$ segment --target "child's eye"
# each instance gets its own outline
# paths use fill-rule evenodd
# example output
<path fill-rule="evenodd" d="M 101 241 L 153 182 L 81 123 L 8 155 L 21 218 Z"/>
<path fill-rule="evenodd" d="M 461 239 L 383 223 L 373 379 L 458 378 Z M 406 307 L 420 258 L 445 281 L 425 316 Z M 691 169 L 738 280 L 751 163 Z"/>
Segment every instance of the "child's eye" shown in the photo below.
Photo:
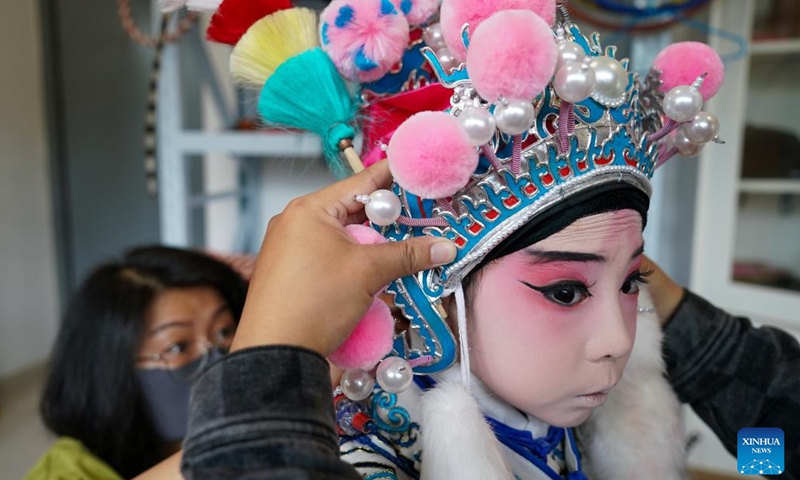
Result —
<path fill-rule="evenodd" d="M 570 307 L 578 304 L 592 296 L 589 291 L 587 286 L 581 283 L 569 282 L 558 283 L 541 287 L 533 285 L 527 282 L 522 281 L 520 282 L 530 288 L 541 293 L 550 301 L 558 305 Z"/>
<path fill-rule="evenodd" d="M 632 295 L 639 292 L 639 283 L 635 280 L 630 279 L 626 280 L 621 289 L 621 292 L 628 295 Z"/>
<path fill-rule="evenodd" d="M 638 293 L 640 289 L 640 285 L 647 283 L 646 277 L 653 273 L 650 271 L 640 271 L 635 272 L 629 277 L 624 282 L 620 291 L 625 294 L 629 295 L 633 295 Z"/>

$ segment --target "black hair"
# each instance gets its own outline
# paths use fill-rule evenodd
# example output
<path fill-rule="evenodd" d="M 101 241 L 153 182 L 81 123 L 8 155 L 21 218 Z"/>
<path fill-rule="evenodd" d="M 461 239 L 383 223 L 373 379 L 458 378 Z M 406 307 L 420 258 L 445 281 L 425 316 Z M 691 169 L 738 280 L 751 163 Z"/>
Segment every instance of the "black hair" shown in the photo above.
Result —
<path fill-rule="evenodd" d="M 241 315 L 246 293 L 246 281 L 225 264 L 200 253 L 160 246 L 137 248 L 127 252 L 120 259 L 101 265 L 88 276 L 72 297 L 56 340 L 49 373 L 40 406 L 44 423 L 54 434 L 75 438 L 124 478 L 134 477 L 164 459 L 164 445 L 157 435 L 149 416 L 135 376 L 135 362 L 147 310 L 153 300 L 160 292 L 172 288 L 204 286 L 213 288 L 225 299 L 237 323 Z"/>

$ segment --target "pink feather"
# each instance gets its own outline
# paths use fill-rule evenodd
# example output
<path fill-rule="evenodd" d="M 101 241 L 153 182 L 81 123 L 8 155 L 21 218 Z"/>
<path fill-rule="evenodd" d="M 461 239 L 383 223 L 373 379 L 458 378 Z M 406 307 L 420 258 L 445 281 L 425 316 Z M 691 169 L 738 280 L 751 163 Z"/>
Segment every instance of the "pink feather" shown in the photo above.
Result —
<path fill-rule="evenodd" d="M 495 14 L 483 22 L 474 30 L 467 55 L 470 77 L 478 93 L 485 99 L 495 104 L 500 97 L 510 100 L 531 100 L 541 93 L 554 75 L 557 58 L 557 49 L 552 30 L 542 18 L 534 13 L 526 10 L 506 10 Z M 508 45 L 514 48 L 497 48 L 498 45 Z"/>
<path fill-rule="evenodd" d="M 667 92 L 676 86 L 683 85 L 690 85 L 702 74 L 707 74 L 702 86 L 699 90 L 705 101 L 714 96 L 719 89 L 724 79 L 724 66 L 718 54 L 708 45 L 698 42 L 690 42 L 686 41 L 670 45 L 660 52 L 656 58 L 653 66 L 661 71 L 662 91 Z"/>
<path fill-rule="evenodd" d="M 477 166 L 479 158 L 477 150 L 471 146 L 464 130 L 456 118 L 445 112 L 421 112 L 411 117 L 399 127 L 390 141 L 387 152 L 389 166 L 395 180 L 401 187 L 418 196 L 431 199 L 437 199 L 451 196 L 466 185 Z"/>
<path fill-rule="evenodd" d="M 470 32 L 475 32 L 480 23 L 502 10 L 529 10 L 539 15 L 549 25 L 555 24 L 556 0 L 443 0 L 440 15 L 441 28 L 448 47 L 458 60 L 463 61 L 466 57 L 466 52 L 461 37 L 462 26 L 466 23 L 470 24 Z"/>
<path fill-rule="evenodd" d="M 394 321 L 389 307 L 377 297 L 369 309 L 343 344 L 334 352 L 329 357 L 332 362 L 345 370 L 356 369 L 370 370 L 391 351 L 394 337 Z"/>
<path fill-rule="evenodd" d="M 331 58 L 342 76 L 350 80 L 364 83 L 378 80 L 400 61 L 409 43 L 409 26 L 405 17 L 390 0 L 334 0 L 321 14 L 320 34 L 322 47 Z"/>

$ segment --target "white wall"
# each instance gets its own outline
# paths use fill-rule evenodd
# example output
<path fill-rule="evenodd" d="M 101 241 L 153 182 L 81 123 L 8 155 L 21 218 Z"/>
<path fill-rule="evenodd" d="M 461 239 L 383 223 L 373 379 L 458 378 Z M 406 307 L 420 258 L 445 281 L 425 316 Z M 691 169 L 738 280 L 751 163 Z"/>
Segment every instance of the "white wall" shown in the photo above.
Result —
<path fill-rule="evenodd" d="M 247 165 L 243 165 L 245 174 L 254 176 L 246 180 L 257 185 L 257 205 L 249 206 L 257 212 L 254 217 L 244 218 L 239 214 L 238 199 L 227 198 L 210 202 L 204 212 L 205 228 L 205 247 L 211 251 L 228 252 L 237 240 L 237 233 L 247 235 L 250 239 L 248 245 L 254 252 L 258 250 L 270 219 L 281 212 L 292 199 L 313 192 L 333 183 L 334 179 L 325 166 L 322 159 L 301 159 L 267 157 L 260 159 L 246 159 Z M 204 193 L 211 195 L 235 190 L 238 185 L 238 164 L 235 158 L 223 153 L 216 152 L 204 155 Z M 228 70 L 230 48 L 221 44 L 207 43 L 204 45 L 228 105 L 234 105 L 233 84 Z M 210 131 L 221 131 L 226 128 L 208 89 L 203 88 L 203 129 Z M 250 218 L 254 219 L 255 225 L 242 225 Z"/>
<path fill-rule="evenodd" d="M 47 157 L 39 12 L 37 1 L 0 0 L 0 92 L 0 378 L 45 358 L 48 354 L 56 330 L 58 313 L 57 282 L 49 176 Z"/>
<path fill-rule="evenodd" d="M 262 167 L 261 188 L 262 236 L 265 231 L 270 219 L 274 216 L 282 212 L 286 205 L 293 199 L 323 188 L 335 182 L 335 180 L 323 163 L 322 159 L 267 159 Z"/>

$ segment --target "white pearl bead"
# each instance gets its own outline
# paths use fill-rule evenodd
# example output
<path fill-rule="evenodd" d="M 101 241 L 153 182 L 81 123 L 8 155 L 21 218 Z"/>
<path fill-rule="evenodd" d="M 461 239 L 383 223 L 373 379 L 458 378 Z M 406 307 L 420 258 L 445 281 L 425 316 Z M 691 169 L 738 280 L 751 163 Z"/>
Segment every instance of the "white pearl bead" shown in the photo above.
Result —
<path fill-rule="evenodd" d="M 715 138 L 719 131 L 719 122 L 716 116 L 708 112 L 702 111 L 693 117 L 690 123 L 686 124 L 682 127 L 685 135 L 691 142 L 700 144 L 709 142 Z"/>
<path fill-rule="evenodd" d="M 614 107 L 619 106 L 624 102 L 628 83 L 628 77 L 627 72 L 620 62 L 613 58 L 606 56 L 598 56 L 592 58 L 589 65 L 594 72 L 596 81 L 595 88 L 592 94 L 592 98 L 604 105 Z"/>
<path fill-rule="evenodd" d="M 399 198 L 392 192 L 388 190 L 377 190 L 370 195 L 369 201 L 365 206 L 365 212 L 369 220 L 373 223 L 380 226 L 387 226 L 392 224 L 397 221 L 401 213 L 402 206 Z"/>
<path fill-rule="evenodd" d="M 496 122 L 494 117 L 487 109 L 476 107 L 470 108 L 460 113 L 457 118 L 464 129 L 469 139 L 471 145 L 478 147 L 487 143 L 494 137 L 496 130 Z"/>
<path fill-rule="evenodd" d="M 400 393 L 408 389 L 413 381 L 413 371 L 410 365 L 405 359 L 398 357 L 388 357 L 381 362 L 376 371 L 377 380 L 382 389 L 390 393 Z"/>
<path fill-rule="evenodd" d="M 586 65 L 574 62 L 566 64 L 558 70 L 553 83 L 555 91 L 561 99 L 571 103 L 577 103 L 582 101 L 590 96 L 595 87 L 596 81 L 594 71 Z"/>
<path fill-rule="evenodd" d="M 460 66 L 460 62 L 456 58 L 446 47 L 442 47 L 436 51 L 436 55 L 445 73 L 450 73 L 454 69 Z"/>
<path fill-rule="evenodd" d="M 575 42 L 567 41 L 557 44 L 557 57 L 556 72 L 560 70 L 566 64 L 574 62 L 581 62 L 585 56 L 585 52 L 581 46 Z"/>
<path fill-rule="evenodd" d="M 683 157 L 691 157 L 697 155 L 703 148 L 705 144 L 700 144 L 694 143 L 687 138 L 682 128 L 676 130 L 673 134 L 673 145 Z"/>
<path fill-rule="evenodd" d="M 701 109 L 703 105 L 703 97 L 698 91 L 687 85 L 681 85 L 673 88 L 665 95 L 663 102 L 663 109 L 666 116 L 677 122 L 684 122 L 693 118 Z"/>
<path fill-rule="evenodd" d="M 535 111 L 531 102 L 524 100 L 510 100 L 501 102 L 496 105 L 494 112 L 495 121 L 499 130 L 509 135 L 519 135 L 529 130 L 533 124 L 535 119 Z"/>
<path fill-rule="evenodd" d="M 340 384 L 342 391 L 350 400 L 357 401 L 363 400 L 369 397 L 373 390 L 375 381 L 369 373 L 363 370 L 358 369 L 346 371 L 341 377 Z"/>
<path fill-rule="evenodd" d="M 427 46 L 435 51 L 446 47 L 446 43 L 443 34 L 441 30 L 441 25 L 437 23 L 429 26 L 423 30 L 423 40 Z"/>

